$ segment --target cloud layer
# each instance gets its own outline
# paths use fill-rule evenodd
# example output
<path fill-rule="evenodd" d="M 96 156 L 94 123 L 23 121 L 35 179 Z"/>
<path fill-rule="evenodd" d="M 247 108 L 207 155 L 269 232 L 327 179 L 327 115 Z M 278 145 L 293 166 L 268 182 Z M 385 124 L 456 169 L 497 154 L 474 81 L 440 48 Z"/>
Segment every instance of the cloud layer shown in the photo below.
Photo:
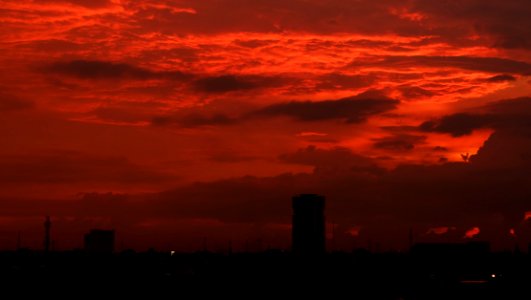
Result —
<path fill-rule="evenodd" d="M 524 200 L 529 198 L 528 182 L 531 87 L 531 7 L 527 0 L 402 1 L 398 0 L 351 1 L 339 0 L 179 0 L 96 0 L 3 1 L 0 10 L 0 145 L 0 226 L 27 230 L 47 212 L 56 215 L 66 241 L 90 227 L 113 226 L 125 232 L 138 232 L 142 237 L 126 236 L 140 247 L 157 242 L 153 236 L 181 237 L 188 250 L 198 248 L 205 234 L 225 245 L 227 240 L 255 240 L 259 236 L 277 246 L 289 246 L 289 199 L 294 193 L 319 192 L 329 197 L 329 222 L 340 224 L 337 245 L 351 248 L 353 236 L 399 245 L 411 226 L 426 240 L 461 239 L 468 230 L 479 227 L 477 238 L 492 237 L 502 245 L 511 244 L 498 234 L 511 228 L 524 237 L 528 223 L 517 223 L 529 208 Z M 9 232 L 0 233 L 0 246 L 9 245 Z"/>

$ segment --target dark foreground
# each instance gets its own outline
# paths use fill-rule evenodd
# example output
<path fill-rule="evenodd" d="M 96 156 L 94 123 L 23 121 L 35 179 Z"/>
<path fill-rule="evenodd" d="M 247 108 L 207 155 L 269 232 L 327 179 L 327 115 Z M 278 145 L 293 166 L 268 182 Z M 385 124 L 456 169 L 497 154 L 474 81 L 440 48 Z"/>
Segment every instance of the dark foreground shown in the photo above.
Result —
<path fill-rule="evenodd" d="M 138 292 L 148 292 L 156 299 L 162 298 L 154 296 L 170 293 L 166 298 L 186 298 L 213 295 L 219 298 L 243 296 L 249 299 L 264 297 L 282 298 L 286 296 L 295 297 L 323 295 L 327 298 L 356 299 L 528 299 L 528 288 L 531 284 L 531 260 L 528 255 L 508 253 L 483 254 L 471 253 L 398 253 L 372 254 L 365 251 L 350 253 L 334 253 L 318 257 L 302 257 L 279 251 L 270 251 L 261 253 L 219 254 L 208 253 L 176 254 L 151 252 L 145 253 L 126 252 L 112 255 L 91 255 L 81 252 L 43 252 L 0 252 L 0 281 L 5 292 L 11 288 L 21 296 L 27 293 L 35 293 L 45 296 L 55 296 L 72 293 L 72 300 L 88 295 L 100 295 L 104 300 L 106 294 L 133 295 Z"/>

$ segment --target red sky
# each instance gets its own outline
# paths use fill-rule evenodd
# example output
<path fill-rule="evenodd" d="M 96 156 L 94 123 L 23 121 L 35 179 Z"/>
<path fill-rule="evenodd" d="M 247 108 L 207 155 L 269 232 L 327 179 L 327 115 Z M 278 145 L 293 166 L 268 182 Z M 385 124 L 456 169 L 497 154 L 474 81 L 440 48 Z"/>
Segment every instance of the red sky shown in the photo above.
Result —
<path fill-rule="evenodd" d="M 204 239 L 212 249 L 223 249 L 231 239 L 235 247 L 289 247 L 290 197 L 298 193 L 317 192 L 327 196 L 327 219 L 336 228 L 329 238 L 329 247 L 365 246 L 367 239 L 378 241 L 383 249 L 405 247 L 409 228 L 414 228 L 416 240 L 460 240 L 472 233 L 506 247 L 512 247 L 511 228 L 522 244 L 530 239 L 531 228 L 524 216 L 531 208 L 530 174 L 531 154 L 531 8 L 528 0 L 470 0 L 450 1 L 392 0 L 204 0 L 200 1 L 56 0 L 0 0 L 0 249 L 14 248 L 19 230 L 27 247 L 40 248 L 43 216 L 51 214 L 57 248 L 80 247 L 82 233 L 93 227 L 116 228 L 120 247 L 192 250 L 203 247 Z"/>

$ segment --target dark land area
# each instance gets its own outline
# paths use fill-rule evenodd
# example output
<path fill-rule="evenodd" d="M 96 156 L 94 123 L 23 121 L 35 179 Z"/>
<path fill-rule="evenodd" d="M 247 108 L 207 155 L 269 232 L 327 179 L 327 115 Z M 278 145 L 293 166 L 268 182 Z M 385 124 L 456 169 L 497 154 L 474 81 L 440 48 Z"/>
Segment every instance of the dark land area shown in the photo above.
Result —
<path fill-rule="evenodd" d="M 223 297 L 242 296 L 251 299 L 258 297 L 302 296 L 309 297 L 324 295 L 331 298 L 352 299 L 527 299 L 526 293 L 531 282 L 531 256 L 517 252 L 490 253 L 487 243 L 469 243 L 465 244 L 417 244 L 408 253 L 374 253 L 361 249 L 350 252 L 341 252 L 316 255 L 301 255 L 279 250 L 270 250 L 258 253 L 220 253 L 200 252 L 193 253 L 143 252 L 126 251 L 119 253 L 89 253 L 85 251 L 51 252 L 37 252 L 26 250 L 0 253 L 0 280 L 5 290 L 12 287 L 17 293 L 44 292 L 49 295 L 57 295 L 72 290 L 77 295 L 95 295 L 114 292 L 128 296 L 142 290 L 153 293 L 172 293 L 169 298 L 180 298 L 175 295 L 193 295 L 197 297 L 215 294 L 219 298 Z M 34 290 L 26 287 L 40 287 Z"/>

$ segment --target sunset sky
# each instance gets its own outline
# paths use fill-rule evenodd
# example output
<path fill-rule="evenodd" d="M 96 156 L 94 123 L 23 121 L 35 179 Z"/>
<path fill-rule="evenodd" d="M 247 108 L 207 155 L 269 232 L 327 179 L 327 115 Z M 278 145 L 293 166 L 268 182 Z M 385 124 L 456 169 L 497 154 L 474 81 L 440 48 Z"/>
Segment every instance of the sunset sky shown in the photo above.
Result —
<path fill-rule="evenodd" d="M 290 248 L 291 196 L 300 193 L 319 193 L 327 196 L 328 247 L 335 250 L 366 246 L 369 240 L 383 250 L 406 248 L 410 227 L 417 241 L 463 241 L 473 238 L 491 240 L 496 247 L 513 248 L 515 240 L 527 247 L 531 234 L 531 168 L 531 3 L 527 0 L 195 0 L 0 0 L 0 249 L 14 249 L 20 231 L 23 247 L 42 248 L 44 215 L 52 216 L 52 234 L 58 250 L 82 246 L 82 234 L 92 228 L 116 228 L 117 248 L 194 250 L 204 248 L 223 250 L 231 240 L 235 249 Z"/>

